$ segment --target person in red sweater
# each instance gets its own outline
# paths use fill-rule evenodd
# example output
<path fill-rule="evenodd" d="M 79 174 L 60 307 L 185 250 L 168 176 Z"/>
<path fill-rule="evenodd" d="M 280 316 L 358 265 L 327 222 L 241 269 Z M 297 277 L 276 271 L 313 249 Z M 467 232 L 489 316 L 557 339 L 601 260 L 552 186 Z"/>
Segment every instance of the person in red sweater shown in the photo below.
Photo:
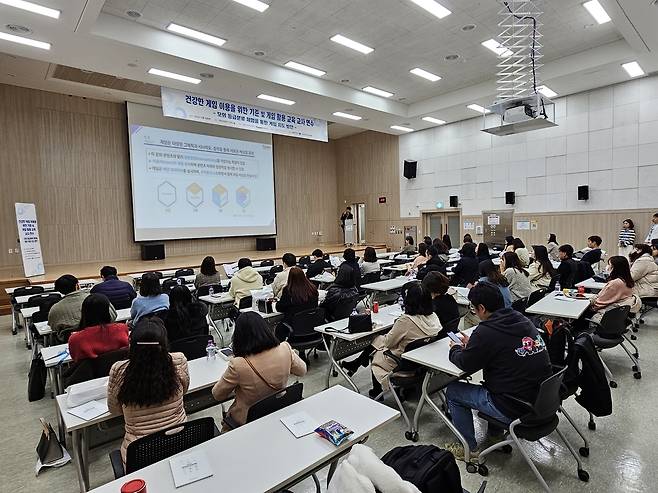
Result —
<path fill-rule="evenodd" d="M 95 358 L 104 353 L 127 347 L 129 343 L 128 326 L 124 323 L 113 323 L 110 313 L 110 301 L 104 294 L 91 294 L 82 302 L 81 313 L 81 319 L 79 330 L 71 334 L 68 342 L 70 355 L 73 361 L 77 362 L 84 359 Z"/>

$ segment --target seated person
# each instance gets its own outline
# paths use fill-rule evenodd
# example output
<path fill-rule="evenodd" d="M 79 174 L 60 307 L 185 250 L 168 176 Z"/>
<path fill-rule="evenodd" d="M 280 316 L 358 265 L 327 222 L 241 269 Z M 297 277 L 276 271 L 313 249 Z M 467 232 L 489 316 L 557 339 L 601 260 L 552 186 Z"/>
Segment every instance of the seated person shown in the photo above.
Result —
<path fill-rule="evenodd" d="M 217 271 L 215 259 L 211 256 L 206 256 L 203 260 L 200 267 L 200 272 L 196 276 L 194 283 L 194 285 L 197 289 L 206 285 L 217 285 L 221 284 L 221 274 Z"/>
<path fill-rule="evenodd" d="M 394 355 L 399 356 L 404 352 L 407 345 L 416 340 L 430 336 L 437 336 L 442 328 L 437 316 L 434 312 L 430 293 L 417 282 L 409 282 L 403 288 L 401 293 L 404 301 L 404 314 L 396 320 L 391 330 L 385 335 L 377 336 L 373 341 L 371 347 L 367 348 L 354 360 L 347 362 L 342 362 L 341 366 L 347 371 L 349 375 L 353 375 L 361 366 L 367 366 L 372 355 L 371 367 L 373 387 L 369 392 L 370 397 L 377 397 L 382 391 L 382 384 L 387 382 L 386 377 L 397 365 L 395 361 L 383 354 L 390 350 Z"/>
<path fill-rule="evenodd" d="M 256 402 L 287 386 L 290 375 L 303 376 L 306 372 L 306 365 L 287 342 L 279 342 L 266 321 L 257 312 L 244 312 L 236 320 L 232 346 L 234 357 L 229 360 L 227 369 L 212 389 L 212 394 L 217 401 L 224 401 L 235 392 L 235 399 L 226 413 L 222 432 L 229 431 L 235 426 L 240 426 L 246 423 L 248 410 Z"/>
<path fill-rule="evenodd" d="M 442 328 L 437 337 L 445 337 L 449 331 L 457 331 L 460 319 L 459 309 L 455 297 L 447 293 L 449 286 L 449 280 L 446 276 L 439 272 L 429 272 L 422 281 L 423 288 L 429 292 L 432 299 L 433 311 L 438 317 Z"/>
<path fill-rule="evenodd" d="M 422 281 L 427 274 L 431 272 L 439 272 L 445 275 L 446 273 L 446 269 L 447 255 L 439 253 L 437 247 L 433 245 L 427 249 L 427 259 L 423 265 L 421 265 L 415 278 Z M 441 242 L 444 247 L 446 245 Z"/>
<path fill-rule="evenodd" d="M 514 251 L 514 237 L 512 236 L 506 236 L 505 239 L 505 244 L 500 256 L 502 256 L 502 253 L 509 251 Z"/>
<path fill-rule="evenodd" d="M 468 243 L 473 243 L 473 241 L 472 236 L 468 233 L 467 233 L 463 236 L 463 240 L 462 242 L 463 244 Z"/>
<path fill-rule="evenodd" d="M 243 297 L 251 296 L 251 291 L 263 288 L 263 278 L 253 267 L 250 258 L 241 258 L 238 262 L 238 270 L 233 276 L 230 283 L 229 294 L 235 301 L 235 306 L 239 307 L 240 301 Z M 277 274 L 277 277 L 285 272 L 285 278 L 287 282 L 288 271 Z"/>
<path fill-rule="evenodd" d="M 529 265 L 527 270 L 529 275 L 528 277 L 530 282 L 533 287 L 541 289 L 547 289 L 549 286 L 556 272 L 550 260 L 547 248 L 543 245 L 533 245 L 534 257 L 534 261 Z"/>
<path fill-rule="evenodd" d="M 418 271 L 420 267 L 426 264 L 429 259 L 427 255 L 428 246 L 424 243 L 419 243 L 418 248 L 418 254 L 412 263 L 408 267 L 407 273 L 411 273 L 413 271 Z"/>
<path fill-rule="evenodd" d="M 308 267 L 306 272 L 306 276 L 310 279 L 319 275 L 323 273 L 326 269 L 331 267 L 330 263 L 324 260 L 324 255 L 321 249 L 315 249 L 311 255 L 312 263 Z"/>
<path fill-rule="evenodd" d="M 517 254 L 518 257 L 523 268 L 527 268 L 530 263 L 530 258 L 529 253 L 523 242 L 520 238 L 514 238 L 512 241 L 512 251 Z"/>
<path fill-rule="evenodd" d="M 279 298 L 284 287 L 286 286 L 290 269 L 297 265 L 297 260 L 295 255 L 291 253 L 285 253 L 282 257 L 282 261 L 284 269 L 281 272 L 277 273 L 272 284 L 273 294 L 275 298 Z"/>
<path fill-rule="evenodd" d="M 488 246 L 486 243 L 479 243 L 476 250 L 476 257 L 478 261 L 479 264 L 487 260 L 491 260 L 491 257 Z"/>
<path fill-rule="evenodd" d="M 424 236 L 423 241 L 426 245 L 426 247 L 428 247 L 432 245 L 432 238 L 429 236 Z"/>
<path fill-rule="evenodd" d="M 524 269 L 519 258 L 515 252 L 505 252 L 501 260 L 500 269 L 504 277 L 507 279 L 512 297 L 512 302 L 529 297 L 532 292 L 536 289 L 530 284 L 528 272 Z"/>
<path fill-rule="evenodd" d="M 356 259 L 355 251 L 351 247 L 344 250 L 343 256 L 344 262 L 342 262 L 352 268 L 352 272 L 354 285 L 358 288 L 361 284 L 361 271 L 360 266 Z"/>
<path fill-rule="evenodd" d="M 479 265 L 475 253 L 475 243 L 467 243 L 462 246 L 460 259 L 453 268 L 453 276 L 451 284 L 458 286 L 466 286 L 475 283 L 479 276 Z"/>
<path fill-rule="evenodd" d="M 528 411 L 506 395 L 534 404 L 541 383 L 553 374 L 546 346 L 533 324 L 523 315 L 510 308 L 505 308 L 501 292 L 490 283 L 479 283 L 470 290 L 469 299 L 478 317 L 482 321 L 469 337 L 461 333 L 462 345 L 450 343 L 449 360 L 459 368 L 471 374 L 483 369 L 484 385 L 456 382 L 450 383 L 445 391 L 453 423 L 465 439 L 471 451 L 478 451 L 474 428 L 472 410 L 477 410 L 508 424 Z M 445 446 L 457 458 L 463 460 L 464 452 L 461 443 L 452 443 Z M 490 426 L 489 433 L 493 431 Z"/>
<path fill-rule="evenodd" d="M 364 275 L 372 273 L 379 273 L 381 269 L 380 265 L 377 258 L 375 249 L 372 247 L 366 247 L 363 257 L 358 263 L 361 275 Z"/>
<path fill-rule="evenodd" d="M 318 307 L 318 291 L 315 285 L 309 281 L 300 267 L 292 267 L 290 271 L 287 284 L 283 289 L 280 299 L 276 304 L 276 310 L 284 315 L 283 322 L 289 324 L 297 313 Z M 278 324 L 275 336 L 281 341 L 287 340 L 290 336 L 288 325 Z"/>
<path fill-rule="evenodd" d="M 169 292 L 169 308 L 166 316 L 164 320 L 168 341 L 171 342 L 194 336 L 209 334 L 209 327 L 207 318 L 208 310 L 207 306 L 203 303 L 199 302 L 193 302 L 191 293 L 187 286 L 186 285 L 176 286 Z"/>
<path fill-rule="evenodd" d="M 600 262 L 602 256 L 602 252 L 600 248 L 602 241 L 601 237 L 595 235 L 587 238 L 588 249 L 581 258 L 581 262 L 586 262 L 592 265 Z"/>
<path fill-rule="evenodd" d="M 405 236 L 405 243 L 403 247 L 400 252 L 401 254 L 405 254 L 409 255 L 414 254 L 416 253 L 416 249 L 414 246 L 414 241 L 413 237 L 409 236 Z"/>
<path fill-rule="evenodd" d="M 351 267 L 344 262 L 339 268 L 335 279 L 327 291 L 326 296 L 321 305 L 325 311 L 325 318 L 329 321 L 336 320 L 334 313 L 345 304 L 353 304 L 355 307 L 358 296 L 358 290 L 354 283 L 354 276 Z"/>
<path fill-rule="evenodd" d="M 111 304 L 108 298 L 102 294 L 91 294 L 84 299 L 81 309 L 81 319 L 78 331 L 72 333 L 69 338 L 68 343 L 71 359 L 75 362 L 85 359 L 93 359 L 102 354 L 127 347 L 129 342 L 128 329 L 126 323 L 113 323 L 111 309 Z"/>
<path fill-rule="evenodd" d="M 655 263 L 658 264 L 658 244 L 652 244 L 651 247 L 651 254 L 653 258 Z"/>
<path fill-rule="evenodd" d="M 163 293 L 159 277 L 154 272 L 147 272 L 142 276 L 139 291 L 139 296 L 133 300 L 130 313 L 130 323 L 131 327 L 136 327 L 141 317 L 169 309 L 169 299 L 168 295 Z"/>
<path fill-rule="evenodd" d="M 552 233 L 548 235 L 547 241 L 547 245 L 546 245 L 548 253 L 550 260 L 555 261 L 560 261 L 559 254 L 559 246 L 557 242 L 556 234 Z"/>
<path fill-rule="evenodd" d="M 507 278 L 501 273 L 499 266 L 496 266 L 491 259 L 479 263 L 479 271 L 480 277 L 477 283 L 488 282 L 496 286 L 500 291 L 504 301 L 504 307 L 509 309 L 512 305 L 512 296 Z"/>
<path fill-rule="evenodd" d="M 137 295 L 133 287 L 130 283 L 120 280 L 117 275 L 117 269 L 112 266 L 104 266 L 100 271 L 102 282 L 93 286 L 90 291 L 91 294 L 101 294 L 105 295 L 116 309 L 121 309 L 130 308 L 132 301 Z"/>
<path fill-rule="evenodd" d="M 642 298 L 658 296 L 658 266 L 651 255 L 651 246 L 644 244 L 636 244 L 629 256 L 631 263 L 630 271 L 634 284 L 633 293 Z"/>
<path fill-rule="evenodd" d="M 558 249 L 558 254 L 561 262 L 557 270 L 559 276 L 559 282 L 562 289 L 566 288 L 570 289 L 574 288 L 578 269 L 576 261 L 572 259 L 574 251 L 572 246 L 568 244 L 563 244 Z"/>
<path fill-rule="evenodd" d="M 446 253 L 450 250 L 452 249 L 452 245 L 451 240 L 449 234 L 444 234 L 441 239 L 442 243 L 447 247 Z M 433 242 L 434 245 L 438 239 L 439 240 L 437 237 Z M 439 253 L 441 253 L 441 251 L 439 248 Z"/>
<path fill-rule="evenodd" d="M 162 320 L 156 317 L 147 317 L 139 321 L 130 335 L 129 359 L 115 363 L 110 370 L 107 392 L 107 404 L 111 413 L 123 415 L 125 424 L 125 434 L 121 448 L 121 454 L 125 465 L 127 446 L 136 439 L 168 427 L 185 422 L 187 418 L 183 403 L 183 398 L 189 387 L 189 377 L 187 361 L 182 353 L 169 353 L 167 347 L 167 334 Z"/>

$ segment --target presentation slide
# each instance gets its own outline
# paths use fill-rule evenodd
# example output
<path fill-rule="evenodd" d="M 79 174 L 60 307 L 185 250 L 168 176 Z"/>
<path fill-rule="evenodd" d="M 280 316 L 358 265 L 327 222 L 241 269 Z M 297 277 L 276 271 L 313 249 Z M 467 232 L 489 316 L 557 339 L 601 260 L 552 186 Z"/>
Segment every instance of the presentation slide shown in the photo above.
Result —
<path fill-rule="evenodd" d="M 267 235 L 276 233 L 273 158 L 272 145 L 130 124 L 130 141 L 134 234 L 136 241 L 237 236 Z"/>

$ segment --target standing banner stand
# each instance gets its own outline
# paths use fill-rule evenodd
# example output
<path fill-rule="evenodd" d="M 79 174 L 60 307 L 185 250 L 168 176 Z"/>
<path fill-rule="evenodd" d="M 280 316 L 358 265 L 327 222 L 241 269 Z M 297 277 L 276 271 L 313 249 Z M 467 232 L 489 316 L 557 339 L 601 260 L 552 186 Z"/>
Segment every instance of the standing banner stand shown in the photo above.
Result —
<path fill-rule="evenodd" d="M 355 234 L 354 219 L 348 219 L 345 221 L 344 236 L 344 243 L 346 246 L 350 246 L 354 245 L 355 241 Z"/>
<path fill-rule="evenodd" d="M 27 278 L 45 274 L 45 269 L 43 261 L 38 228 L 35 205 L 31 203 L 15 203 L 15 209 L 24 273 Z"/>

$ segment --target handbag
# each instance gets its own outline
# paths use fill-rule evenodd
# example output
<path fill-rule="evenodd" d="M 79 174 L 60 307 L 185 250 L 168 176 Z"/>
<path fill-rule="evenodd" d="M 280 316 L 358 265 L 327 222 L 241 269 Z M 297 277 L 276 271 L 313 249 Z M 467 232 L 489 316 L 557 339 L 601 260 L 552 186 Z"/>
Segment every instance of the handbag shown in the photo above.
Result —
<path fill-rule="evenodd" d="M 45 394 L 45 387 L 47 375 L 47 371 L 44 360 L 40 353 L 32 359 L 28 375 L 28 398 L 29 402 L 37 401 L 43 398 Z"/>
<path fill-rule="evenodd" d="M 42 433 L 37 446 L 36 451 L 40 461 L 43 464 L 50 464 L 63 458 L 64 454 L 63 448 L 58 439 L 51 425 L 42 418 L 40 420 L 42 427 Z"/>
<path fill-rule="evenodd" d="M 257 308 L 259 312 L 269 314 L 274 312 L 274 300 L 271 298 L 268 299 L 262 298 L 257 300 Z"/>
<path fill-rule="evenodd" d="M 348 332 L 352 334 L 358 333 L 369 332 L 373 330 L 372 323 L 371 314 L 358 314 L 356 315 L 350 315 L 348 322 Z"/>

